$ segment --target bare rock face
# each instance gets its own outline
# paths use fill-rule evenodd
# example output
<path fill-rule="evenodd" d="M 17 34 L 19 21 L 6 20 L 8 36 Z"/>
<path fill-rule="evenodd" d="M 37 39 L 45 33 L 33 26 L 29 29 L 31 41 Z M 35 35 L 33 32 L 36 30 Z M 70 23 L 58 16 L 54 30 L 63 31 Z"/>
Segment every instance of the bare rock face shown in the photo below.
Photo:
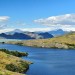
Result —
<path fill-rule="evenodd" d="M 58 43 L 57 44 L 56 42 L 55 47 L 59 48 L 63 48 L 68 49 L 68 46 L 64 44 Z"/>

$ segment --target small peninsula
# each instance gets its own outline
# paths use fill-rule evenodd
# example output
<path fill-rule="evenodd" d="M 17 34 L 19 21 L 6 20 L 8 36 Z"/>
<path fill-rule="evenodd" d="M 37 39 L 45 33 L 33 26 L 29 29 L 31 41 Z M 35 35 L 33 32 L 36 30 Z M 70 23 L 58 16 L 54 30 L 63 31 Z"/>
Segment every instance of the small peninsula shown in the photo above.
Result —
<path fill-rule="evenodd" d="M 20 58 L 19 57 L 23 56 L 27 56 L 25 54 L 27 53 L 23 53 L 16 51 L 10 51 L 6 49 L 0 49 L 0 75 L 26 75 L 22 73 L 25 73 L 29 68 L 29 64 L 30 66 L 31 62 L 24 60 L 23 60 Z M 18 56 L 19 55 L 21 56 Z"/>

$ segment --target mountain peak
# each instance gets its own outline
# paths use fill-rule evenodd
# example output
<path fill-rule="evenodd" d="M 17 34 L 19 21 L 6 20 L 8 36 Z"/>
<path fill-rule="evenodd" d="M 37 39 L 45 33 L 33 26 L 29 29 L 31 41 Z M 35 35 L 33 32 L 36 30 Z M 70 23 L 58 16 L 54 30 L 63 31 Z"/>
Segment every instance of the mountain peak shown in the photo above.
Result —
<path fill-rule="evenodd" d="M 67 31 L 63 31 L 62 29 L 56 29 L 58 30 L 49 31 L 49 33 L 55 35 L 53 36 L 58 36 L 63 35 L 67 33 Z"/>
<path fill-rule="evenodd" d="M 8 34 L 13 35 L 15 33 L 23 33 L 23 31 L 19 29 L 15 29 L 12 31 L 4 33 L 8 35 L 10 35 Z"/>
<path fill-rule="evenodd" d="M 61 29 L 57 29 L 59 30 L 55 30 L 58 31 L 64 31 Z"/>

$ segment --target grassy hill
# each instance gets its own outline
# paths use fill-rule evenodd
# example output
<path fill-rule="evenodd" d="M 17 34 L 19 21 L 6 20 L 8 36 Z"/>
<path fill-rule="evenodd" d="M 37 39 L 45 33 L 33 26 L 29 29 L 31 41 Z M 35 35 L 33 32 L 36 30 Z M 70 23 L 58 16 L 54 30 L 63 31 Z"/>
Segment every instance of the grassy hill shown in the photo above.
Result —
<path fill-rule="evenodd" d="M 21 74 L 26 71 L 29 67 L 30 62 L 23 60 L 21 58 L 14 56 L 11 54 L 1 51 L 1 48 L 0 51 L 0 75 L 24 75 L 26 74 Z"/>
<path fill-rule="evenodd" d="M 71 49 L 75 49 L 75 32 L 71 32 L 67 34 L 65 34 L 65 35 L 52 38 L 48 39 L 43 39 L 33 40 L 21 41 L 16 42 L 14 41 L 8 43 L 21 45 L 27 46 L 38 47 L 54 48 L 60 48 Z"/>

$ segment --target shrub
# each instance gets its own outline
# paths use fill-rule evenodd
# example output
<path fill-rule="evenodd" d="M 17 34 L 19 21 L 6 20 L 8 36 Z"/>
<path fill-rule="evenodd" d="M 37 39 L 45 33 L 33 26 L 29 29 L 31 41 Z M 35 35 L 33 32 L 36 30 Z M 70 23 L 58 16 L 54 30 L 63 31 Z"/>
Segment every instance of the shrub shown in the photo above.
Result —
<path fill-rule="evenodd" d="M 4 52 L 8 54 L 13 55 L 18 57 L 27 56 L 29 54 L 26 52 L 22 52 L 14 51 L 10 51 L 6 49 L 0 49 L 0 51 Z"/>
<path fill-rule="evenodd" d="M 6 69 L 11 71 L 16 72 L 22 73 L 27 71 L 28 68 L 29 70 L 29 64 L 28 64 L 25 62 L 21 61 L 18 65 L 14 64 L 13 63 L 9 64 L 6 65 Z"/>

